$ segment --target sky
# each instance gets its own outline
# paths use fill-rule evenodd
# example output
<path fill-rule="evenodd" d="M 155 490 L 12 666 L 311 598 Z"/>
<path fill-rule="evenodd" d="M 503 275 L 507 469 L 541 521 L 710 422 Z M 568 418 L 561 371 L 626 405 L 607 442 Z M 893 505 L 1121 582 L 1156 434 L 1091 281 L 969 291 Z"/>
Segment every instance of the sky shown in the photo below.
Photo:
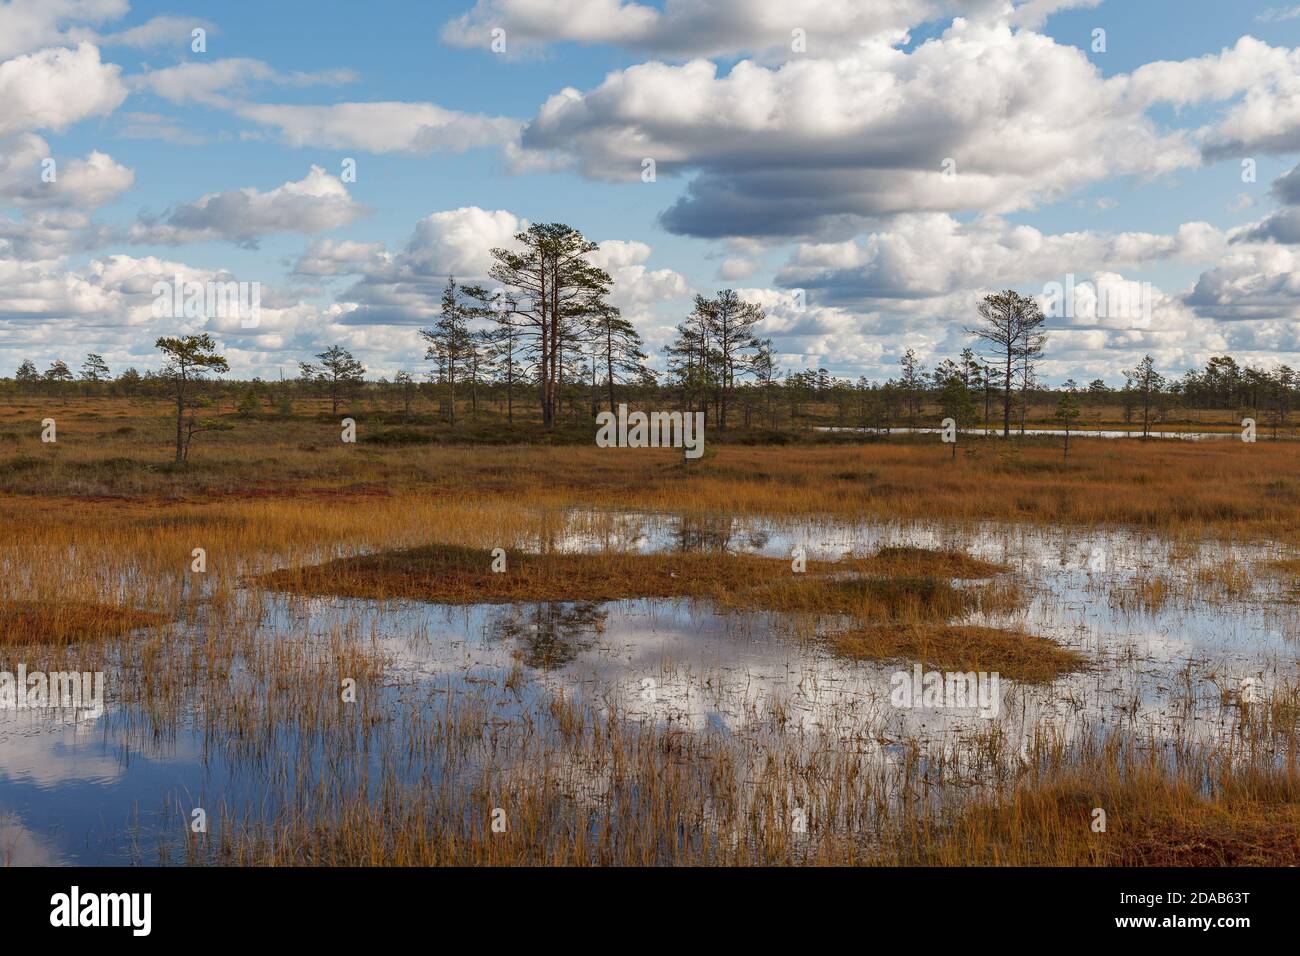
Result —
<path fill-rule="evenodd" d="M 294 377 L 299 362 L 336 343 L 350 349 L 374 376 L 428 371 L 418 330 L 434 323 L 445 280 L 484 281 L 495 248 L 532 223 L 568 222 L 601 246 L 591 257 L 615 278 L 613 299 L 658 354 L 699 295 L 731 287 L 767 311 L 760 333 L 773 340 L 781 366 L 883 381 L 911 348 L 930 366 L 969 345 L 981 297 L 1008 287 L 1038 298 L 1049 318 L 1044 378 L 1117 381 L 1146 354 L 1173 375 L 1223 353 L 1266 368 L 1300 361 L 1300 4 L 1203 0 L 514 0 L 356 3 L 0 0 L 0 374 L 101 353 L 112 370 L 159 368 L 156 337 L 210 332 L 238 377 Z M 159 314 L 157 289 L 176 280 L 255 282 L 261 306 L 254 323 L 226 314 Z"/>

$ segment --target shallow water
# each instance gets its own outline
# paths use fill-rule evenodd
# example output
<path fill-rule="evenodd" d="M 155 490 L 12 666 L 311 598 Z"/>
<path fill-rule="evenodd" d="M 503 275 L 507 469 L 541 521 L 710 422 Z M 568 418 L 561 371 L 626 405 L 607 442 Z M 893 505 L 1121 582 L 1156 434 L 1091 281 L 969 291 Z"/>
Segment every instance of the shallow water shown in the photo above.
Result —
<path fill-rule="evenodd" d="M 1033 588 L 1028 606 L 1014 615 L 971 622 L 1023 628 L 1083 652 L 1095 666 L 1043 687 L 1000 680 L 998 720 L 1014 741 L 1048 725 L 1067 738 L 1099 726 L 1136 730 L 1154 739 L 1217 740 L 1233 716 L 1222 702 L 1250 680 L 1263 692 L 1297 678 L 1300 618 L 1290 584 L 1258 569 L 1283 553 L 1274 546 L 1177 542 L 1129 531 L 1083 532 L 990 524 L 959 529 L 932 525 L 687 518 L 669 515 L 574 512 L 534 546 L 559 550 L 698 550 L 782 556 L 801 546 L 811 560 L 870 553 L 887 544 L 956 549 L 1008 566 Z M 243 610 L 260 614 L 258 641 L 319 643 L 340 629 L 359 636 L 388 662 L 373 708 L 392 716 L 430 705 L 429 687 L 447 693 L 502 686 L 518 667 L 530 678 L 514 701 L 493 701 L 492 720 L 510 721 L 546 695 L 583 696 L 625 716 L 693 733 L 771 739 L 796 747 L 838 740 L 873 748 L 873 756 L 888 768 L 909 741 L 922 741 L 944 753 L 960 753 L 990 722 L 972 711 L 899 708 L 890 703 L 891 677 L 912 663 L 837 660 L 819 641 L 799 638 L 782 618 L 764 614 L 720 613 L 701 601 L 665 600 L 448 607 L 246 593 Z M 58 713 L 0 712 L 0 861 L 35 864 L 117 864 L 182 859 L 189 807 L 254 807 L 274 798 L 267 749 L 296 755 L 316 772 L 362 775 L 377 766 L 382 747 L 360 746 L 337 766 L 327 762 L 321 740 L 287 717 L 267 742 L 215 738 L 193 706 L 162 730 L 136 705 L 121 705 L 110 673 L 108 708 L 95 720 Z M 1168 577 L 1176 595 L 1155 612 L 1132 612 L 1120 606 L 1125 590 L 1154 574 Z M 1245 569 L 1250 593 L 1217 596 L 1192 580 L 1196 571 L 1227 563 Z M 373 733 L 396 735 L 401 717 Z M 241 693 L 236 674 L 229 693 Z"/>
<path fill-rule="evenodd" d="M 1190 441 L 1242 439 L 1242 431 L 1180 431 L 1151 429 L 1145 437 L 1153 439 L 1176 439 Z M 887 429 L 846 426 L 823 426 L 814 429 L 818 431 L 830 431 L 867 432 L 880 435 L 899 434 L 936 434 L 943 430 L 935 427 L 894 427 Z M 1144 438 L 1142 431 L 1101 429 L 1095 430 L 1073 429 L 1068 433 L 1075 438 Z M 1065 436 L 1065 429 L 1035 427 L 1022 429 L 1012 426 L 1011 437 L 1022 435 L 1037 436 Z M 1000 428 L 971 427 L 962 430 L 964 434 L 1001 436 L 1004 431 Z M 1257 432 L 1258 440 L 1269 440 L 1274 437 L 1268 429 L 1260 427 Z"/>

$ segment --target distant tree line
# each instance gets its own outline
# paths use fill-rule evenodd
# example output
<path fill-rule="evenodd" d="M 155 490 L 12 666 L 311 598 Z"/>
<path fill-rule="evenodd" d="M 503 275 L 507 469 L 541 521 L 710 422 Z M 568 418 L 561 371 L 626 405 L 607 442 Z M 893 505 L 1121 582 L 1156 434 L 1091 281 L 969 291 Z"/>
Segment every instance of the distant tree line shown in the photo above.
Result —
<path fill-rule="evenodd" d="M 1047 340 L 1043 316 L 1033 299 L 1010 290 L 985 296 L 978 308 L 978 321 L 966 330 L 975 344 L 927 369 L 911 348 L 902 355 L 898 376 L 882 382 L 834 377 L 825 369 L 781 370 L 771 340 L 758 336 L 765 310 L 729 289 L 698 297 L 663 352 L 665 371 L 652 370 L 641 336 L 610 300 L 614 279 L 589 260 L 598 247 L 570 226 L 550 222 L 517 233 L 513 249 L 493 249 L 488 284 L 460 285 L 451 277 L 443 291 L 435 323 L 417 333 L 426 368 L 368 382 L 364 365 L 337 343 L 299 365 L 295 380 L 220 384 L 239 391 L 237 410 L 249 416 L 269 406 L 288 415 L 296 398 L 327 398 L 334 414 L 361 395 L 401 407 L 408 417 L 417 398 L 434 400 L 443 419 L 456 426 L 461 406 L 476 418 L 485 402 L 495 404 L 512 424 L 520 408 L 530 405 L 547 429 L 562 420 L 588 418 L 620 401 L 667 404 L 704 413 L 714 428 L 783 428 L 815 423 L 880 429 L 927 424 L 926 410 L 940 412 L 964 429 L 979 423 L 1002 430 L 1023 429 L 1034 406 L 1051 408 L 1061 394 L 1073 395 L 1064 412 L 1074 418 L 1089 408 L 1120 407 L 1125 424 L 1141 423 L 1144 432 L 1179 409 L 1233 409 L 1285 425 L 1300 388 L 1295 371 L 1284 365 L 1270 370 L 1239 364 L 1229 356 L 1214 356 L 1203 369 L 1165 376 L 1148 354 L 1115 388 L 1098 379 L 1083 387 L 1071 380 L 1058 390 L 1045 387 L 1039 374 Z M 23 394 L 65 399 L 76 393 L 173 398 L 178 402 L 178 462 L 188 446 L 186 420 L 197 427 L 192 405 L 218 385 L 203 378 L 227 370 L 209 336 L 158 339 L 167 364 L 157 372 L 129 368 L 114 377 L 102 356 L 90 352 L 75 372 L 59 359 L 42 372 L 25 359 L 7 386 Z"/>

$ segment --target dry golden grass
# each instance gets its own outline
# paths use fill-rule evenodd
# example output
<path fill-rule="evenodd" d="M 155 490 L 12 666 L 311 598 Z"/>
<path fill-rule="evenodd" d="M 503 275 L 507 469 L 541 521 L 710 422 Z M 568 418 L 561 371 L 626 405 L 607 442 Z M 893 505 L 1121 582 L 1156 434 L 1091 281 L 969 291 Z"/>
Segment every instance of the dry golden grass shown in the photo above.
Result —
<path fill-rule="evenodd" d="M 958 588 L 945 578 L 921 576 L 893 577 L 862 577 L 847 569 L 836 576 L 789 576 L 768 581 L 756 581 L 754 587 L 722 594 L 719 598 L 733 608 L 749 607 L 783 612 L 844 615 L 867 621 L 892 620 L 921 621 L 945 620 L 979 610 L 993 611 L 1013 608 L 1020 603 L 1019 593 L 1010 585 L 981 588 Z"/>
<path fill-rule="evenodd" d="M 970 625 L 948 625 L 888 623 L 877 624 L 836 633 L 831 636 L 831 644 L 837 653 L 853 659 L 878 660 L 904 659 L 921 662 L 928 670 L 996 672 L 1003 678 L 1033 683 L 1045 683 L 1086 666 L 1086 658 L 1043 637 L 1013 630 Z"/>
<path fill-rule="evenodd" d="M 151 508 L 179 500 L 201 502 L 205 509 L 283 503 L 340 509 L 387 499 L 395 511 L 419 502 L 463 503 L 507 500 L 525 508 L 609 507 L 655 511 L 780 515 L 843 515 L 865 520 L 996 520 L 1084 526 L 1125 525 L 1191 535 L 1269 538 L 1300 545 L 1300 443 L 1077 440 L 1067 464 L 1055 439 L 1018 440 L 1007 445 L 999 440 L 969 440 L 966 454 L 953 463 L 933 435 L 856 444 L 749 447 L 710 442 L 705 459 L 687 464 L 671 449 L 599 449 L 585 445 L 459 448 L 435 444 L 367 445 L 366 434 L 384 429 L 375 411 L 348 409 L 358 420 L 361 445 L 341 444 L 337 420 L 319 411 L 286 419 L 232 419 L 235 429 L 201 437 L 186 470 L 170 465 L 165 402 L 73 401 L 65 407 L 31 401 L 0 410 L 0 476 L 0 491 L 111 506 L 114 501 L 134 501 Z M 61 421 L 58 445 L 39 443 L 39 420 L 48 413 Z M 293 521 L 300 508 L 291 507 L 282 520 Z"/>
<path fill-rule="evenodd" d="M 1237 803 L 1227 805 L 1215 804 L 1189 808 L 1179 816 L 1139 818 L 1132 827 L 1127 827 L 1109 855 L 1107 865 L 1136 867 L 1141 866 L 1300 866 L 1300 801 L 1283 804 Z"/>
<path fill-rule="evenodd" d="M 1129 585 L 1113 587 L 1108 592 L 1108 602 L 1111 607 L 1130 612 L 1157 613 L 1164 608 L 1175 593 L 1175 585 L 1164 575 L 1142 576 Z"/>
<path fill-rule="evenodd" d="M 1254 589 L 1254 577 L 1249 566 L 1235 559 L 1197 568 L 1194 576 L 1198 595 L 1203 599 L 1228 602 L 1240 600 L 1250 595 Z"/>
<path fill-rule="evenodd" d="M 980 579 L 989 578 L 1008 570 L 1006 566 L 976 558 L 962 552 L 949 549 L 932 549 L 910 546 L 883 547 L 871 558 L 860 560 L 859 567 L 881 574 L 918 576 L 929 575 L 959 579 Z"/>
<path fill-rule="evenodd" d="M 126 636 L 140 629 L 159 626 L 169 621 L 165 615 L 121 607 L 80 602 L 11 601 L 0 601 L 0 644 L 15 646 L 42 644 L 71 644 L 86 641 L 97 641 Z"/>
<path fill-rule="evenodd" d="M 1043 775 L 1029 775 L 1005 798 L 974 803 L 949 823 L 934 826 L 920 821 L 907 827 L 899 862 L 936 865 L 1092 866 L 1300 866 L 1300 780 L 1292 764 L 1289 769 L 1244 768 L 1233 772 L 1214 760 L 1200 767 L 1218 773 L 1208 793 L 1189 767 L 1177 772 L 1136 754 L 1090 752 Z M 1105 831 L 1093 830 L 1096 808 L 1105 811 Z"/>
<path fill-rule="evenodd" d="M 542 601 L 607 601 L 646 597 L 702 597 L 740 594 L 756 583 L 792 575 L 790 561 L 749 555 L 598 553 L 507 553 L 505 571 L 494 573 L 492 551 L 453 545 L 429 545 L 423 547 L 343 558 L 312 567 L 284 569 L 260 577 L 258 583 L 272 590 L 373 599 L 407 599 L 444 604 L 489 604 Z M 813 572 L 831 567 L 821 562 L 810 562 Z"/>

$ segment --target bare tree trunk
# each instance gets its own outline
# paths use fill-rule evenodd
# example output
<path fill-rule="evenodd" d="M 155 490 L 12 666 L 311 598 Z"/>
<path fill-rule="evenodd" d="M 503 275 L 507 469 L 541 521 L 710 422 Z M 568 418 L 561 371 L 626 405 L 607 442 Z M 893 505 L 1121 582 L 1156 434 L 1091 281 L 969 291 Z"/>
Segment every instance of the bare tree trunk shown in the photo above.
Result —
<path fill-rule="evenodd" d="M 182 383 L 178 383 L 177 394 L 176 450 L 176 463 L 181 464 L 184 462 L 183 453 L 183 440 L 182 436 L 183 422 L 184 394 Z"/>
<path fill-rule="evenodd" d="M 1012 348 L 1008 346 L 1005 368 L 1004 393 L 1004 438 L 1009 438 L 1012 401 L 1012 364 L 1013 352 Z"/>
<path fill-rule="evenodd" d="M 455 364 L 453 359 L 448 362 L 449 405 L 449 420 L 450 426 L 454 428 L 456 423 L 455 414 Z"/>
<path fill-rule="evenodd" d="M 607 325 L 606 328 L 606 340 L 607 382 L 609 406 L 611 414 L 615 412 L 615 408 L 614 379 L 612 367 L 612 329 Z"/>

